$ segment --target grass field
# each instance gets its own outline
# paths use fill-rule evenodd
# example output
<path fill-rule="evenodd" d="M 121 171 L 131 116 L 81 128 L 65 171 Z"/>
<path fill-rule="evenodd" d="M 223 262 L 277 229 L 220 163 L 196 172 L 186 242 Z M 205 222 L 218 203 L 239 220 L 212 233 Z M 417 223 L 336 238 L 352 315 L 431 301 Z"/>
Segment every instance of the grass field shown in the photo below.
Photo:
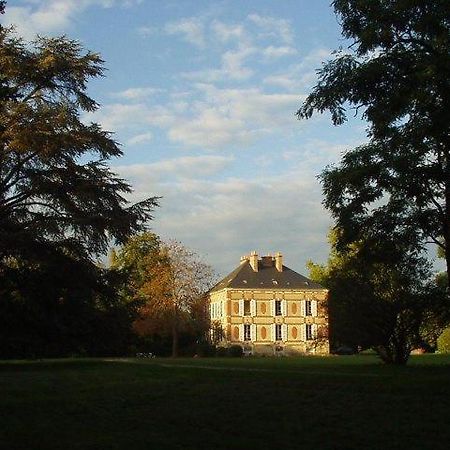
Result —
<path fill-rule="evenodd" d="M 0 362 L 0 445 L 2 450 L 27 449 L 100 449 L 213 449 L 421 449 L 448 449 L 450 441 L 450 357 L 442 355 L 414 356 L 407 367 L 390 367 L 382 365 L 373 356 L 348 356 L 321 358 L 169 359 L 138 360 L 134 359 L 97 359 L 24 362 Z"/>

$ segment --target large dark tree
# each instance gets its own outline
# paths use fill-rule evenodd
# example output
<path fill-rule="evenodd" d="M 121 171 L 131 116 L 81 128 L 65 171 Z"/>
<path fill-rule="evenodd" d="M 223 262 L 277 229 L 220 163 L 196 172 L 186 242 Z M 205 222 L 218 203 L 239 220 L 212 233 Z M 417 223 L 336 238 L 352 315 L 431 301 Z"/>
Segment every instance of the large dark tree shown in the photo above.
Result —
<path fill-rule="evenodd" d="M 352 42 L 348 49 L 340 51 L 317 72 L 320 80 L 297 113 L 299 118 L 308 118 L 315 112 L 330 111 L 333 123 L 339 125 L 345 122 L 348 109 L 361 113 L 368 123 L 368 143 L 346 153 L 339 166 L 327 168 L 321 175 L 325 196 L 325 204 L 336 219 L 338 227 L 344 231 L 340 244 L 351 242 L 370 235 L 371 239 L 383 240 L 387 233 L 416 244 L 417 251 L 422 250 L 427 242 L 433 242 L 444 251 L 447 267 L 450 267 L 450 2 L 443 0 L 335 0 L 332 4 L 341 24 L 343 35 Z"/>
<path fill-rule="evenodd" d="M 95 123 L 84 124 L 79 116 L 82 111 L 94 111 L 98 105 L 86 94 L 86 83 L 89 78 L 102 76 L 103 62 L 97 54 L 83 51 L 79 43 L 63 38 L 38 38 L 30 48 L 7 29 L 1 29 L 0 34 L 0 70 L 4 94 L 0 108 L 0 258 L 11 255 L 34 243 L 63 247 L 69 252 L 86 259 L 104 253 L 112 239 L 122 243 L 133 233 L 141 230 L 155 203 L 154 198 L 129 206 L 124 196 L 132 191 L 130 186 L 111 172 L 106 164 L 109 159 L 121 155 L 121 150 L 108 132 Z"/>
<path fill-rule="evenodd" d="M 435 348 L 437 338 L 445 327 L 450 317 L 450 305 L 444 289 L 431 277 L 429 263 L 404 241 L 396 239 L 392 240 L 387 236 L 381 246 L 371 247 L 370 243 L 355 242 L 344 251 L 339 251 L 336 247 L 338 234 L 335 230 L 330 236 L 331 252 L 327 265 L 320 265 L 309 262 L 308 266 L 311 278 L 327 287 L 329 292 L 330 342 L 335 349 L 343 345 L 354 347 L 374 348 L 386 363 L 406 364 L 412 347 L 425 345 Z"/>
<path fill-rule="evenodd" d="M 106 343 L 112 344 L 111 330 L 130 329 L 132 314 L 115 295 L 113 275 L 96 265 L 97 258 L 106 252 L 111 242 L 123 243 L 132 235 L 145 229 L 157 199 L 151 198 L 134 205 L 128 203 L 126 196 L 131 193 L 131 186 L 108 169 L 108 160 L 123 154 L 111 134 L 94 123 L 84 123 L 81 118 L 82 113 L 94 111 L 99 105 L 87 95 L 87 80 L 103 75 L 103 62 L 97 54 L 84 51 L 78 42 L 64 38 L 37 38 L 33 43 L 26 43 L 15 35 L 11 29 L 0 27 L 0 325 L 0 329 L 12 331 L 1 336 L 0 354 L 7 356 L 34 354 L 62 354 L 80 347 L 95 353 Z M 94 343 L 108 327 L 103 320 L 115 316 L 119 321 L 110 320 L 109 339 Z M 30 350 L 30 344 L 40 341 L 44 342 L 39 351 Z M 58 349 L 48 350 L 48 343 L 55 343 Z"/>

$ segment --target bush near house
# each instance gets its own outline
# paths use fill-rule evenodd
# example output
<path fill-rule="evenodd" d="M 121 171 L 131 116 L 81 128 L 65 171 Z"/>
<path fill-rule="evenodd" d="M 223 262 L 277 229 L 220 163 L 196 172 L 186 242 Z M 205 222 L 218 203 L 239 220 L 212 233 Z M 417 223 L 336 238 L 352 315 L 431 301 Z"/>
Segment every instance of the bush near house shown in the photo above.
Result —
<path fill-rule="evenodd" d="M 437 341 L 437 348 L 439 353 L 450 353 L 450 327 L 447 327 L 440 336 Z"/>

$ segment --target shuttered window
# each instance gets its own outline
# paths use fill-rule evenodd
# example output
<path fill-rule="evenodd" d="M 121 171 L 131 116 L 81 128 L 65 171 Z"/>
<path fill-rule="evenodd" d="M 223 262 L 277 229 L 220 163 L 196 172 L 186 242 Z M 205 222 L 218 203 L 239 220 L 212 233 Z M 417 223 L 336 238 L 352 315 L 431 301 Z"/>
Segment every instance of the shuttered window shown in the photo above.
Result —
<path fill-rule="evenodd" d="M 315 300 L 314 299 L 311 303 L 311 314 L 313 317 L 317 317 L 318 313 L 318 305 L 317 307 L 318 302 Z"/>
<path fill-rule="evenodd" d="M 289 340 L 288 339 L 287 324 L 283 324 L 282 327 L 282 339 L 285 341 Z"/>
<path fill-rule="evenodd" d="M 250 312 L 251 316 L 255 316 L 256 314 L 256 302 L 253 298 L 250 302 Z"/>
<path fill-rule="evenodd" d="M 251 339 L 251 329 L 250 324 L 244 324 L 243 329 L 244 327 L 244 341 L 250 341 Z"/>
<path fill-rule="evenodd" d="M 243 316 L 244 312 L 244 300 L 242 299 L 240 300 L 239 301 L 239 316 Z"/>
<path fill-rule="evenodd" d="M 281 341 L 282 339 L 282 325 L 280 324 L 275 324 L 275 340 L 277 341 Z"/>
<path fill-rule="evenodd" d="M 281 300 L 275 300 L 275 316 L 281 316 L 282 314 L 282 304 Z"/>
<path fill-rule="evenodd" d="M 311 324 L 306 324 L 306 340 L 313 340 L 314 338 L 313 329 L 313 325 Z"/>
<path fill-rule="evenodd" d="M 305 316 L 312 316 L 312 301 L 310 300 L 306 300 L 305 303 Z"/>

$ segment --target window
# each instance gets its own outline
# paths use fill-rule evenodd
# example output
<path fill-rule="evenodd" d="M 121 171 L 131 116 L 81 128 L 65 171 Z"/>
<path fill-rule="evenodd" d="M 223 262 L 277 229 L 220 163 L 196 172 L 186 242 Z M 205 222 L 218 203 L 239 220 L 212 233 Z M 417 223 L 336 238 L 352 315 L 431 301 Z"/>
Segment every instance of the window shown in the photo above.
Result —
<path fill-rule="evenodd" d="M 306 300 L 305 303 L 305 316 L 312 316 L 312 304 L 311 300 Z"/>
<path fill-rule="evenodd" d="M 281 306 L 281 300 L 275 300 L 275 314 L 276 316 L 280 316 L 282 315 Z"/>
<path fill-rule="evenodd" d="M 280 341 L 282 340 L 282 325 L 280 324 L 276 324 L 275 327 L 275 340 Z"/>
<path fill-rule="evenodd" d="M 306 340 L 312 340 L 314 339 L 313 334 L 313 325 L 311 324 L 306 324 Z"/>
<path fill-rule="evenodd" d="M 243 314 L 244 316 L 248 316 L 251 315 L 250 308 L 250 300 L 244 300 L 244 308 Z"/>
<path fill-rule="evenodd" d="M 244 341 L 250 341 L 251 339 L 251 335 L 250 324 L 244 324 Z"/>

